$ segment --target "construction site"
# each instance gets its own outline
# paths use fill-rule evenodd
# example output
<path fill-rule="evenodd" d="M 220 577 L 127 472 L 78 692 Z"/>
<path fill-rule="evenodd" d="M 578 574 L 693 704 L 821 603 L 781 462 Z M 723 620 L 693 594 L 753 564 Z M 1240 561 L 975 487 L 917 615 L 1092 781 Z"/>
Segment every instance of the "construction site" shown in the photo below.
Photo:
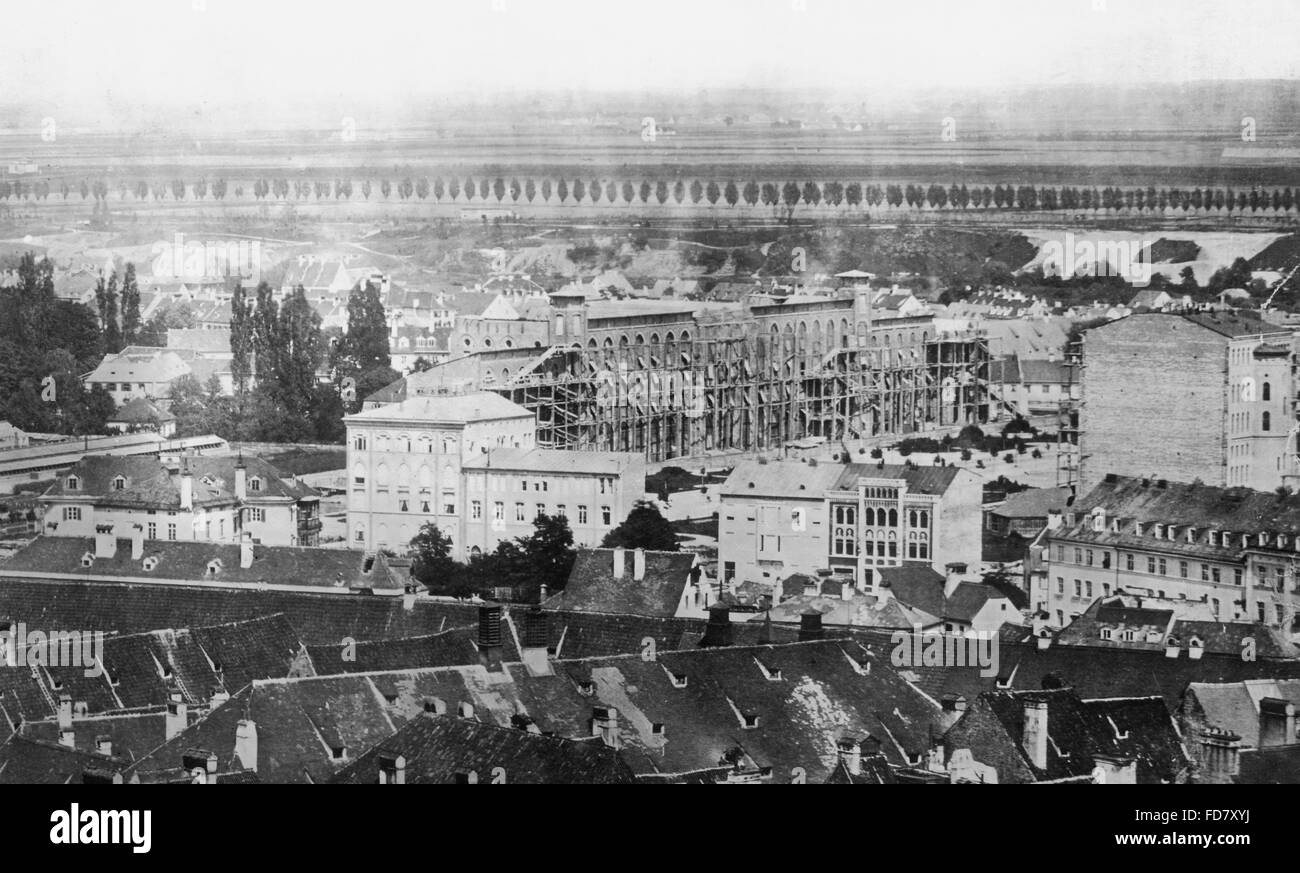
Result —
<path fill-rule="evenodd" d="M 866 294 L 851 297 L 798 299 L 700 308 L 685 302 L 623 312 L 616 304 L 589 304 L 580 296 L 552 296 L 545 343 L 533 348 L 496 349 L 465 355 L 404 379 L 367 398 L 368 409 L 414 396 L 493 390 L 537 415 L 537 445 L 555 449 L 639 452 L 650 462 L 779 449 L 795 442 L 841 444 L 947 430 L 988 421 L 990 412 L 988 340 L 978 332 L 940 332 L 930 317 L 873 319 Z"/>

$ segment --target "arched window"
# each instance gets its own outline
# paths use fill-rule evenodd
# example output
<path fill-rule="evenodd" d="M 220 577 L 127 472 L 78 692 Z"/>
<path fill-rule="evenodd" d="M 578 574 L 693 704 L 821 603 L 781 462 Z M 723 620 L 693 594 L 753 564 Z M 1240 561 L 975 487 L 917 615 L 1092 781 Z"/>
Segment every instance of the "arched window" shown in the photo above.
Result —
<path fill-rule="evenodd" d="M 1269 412 L 1265 411 L 1262 415 L 1262 430 L 1266 432 L 1270 431 L 1271 423 L 1271 417 Z"/>
<path fill-rule="evenodd" d="M 929 515 L 928 511 L 922 510 L 919 514 L 919 527 L 923 530 L 928 530 L 929 526 Z M 924 532 L 922 536 L 924 539 Z"/>
<path fill-rule="evenodd" d="M 908 516 L 908 523 L 909 527 L 915 529 L 918 525 L 918 515 L 916 510 L 910 510 Z"/>
<path fill-rule="evenodd" d="M 888 525 L 891 527 L 898 527 L 898 513 L 896 509 L 890 509 L 888 515 Z"/>
<path fill-rule="evenodd" d="M 868 526 L 872 526 L 876 524 L 875 510 L 870 507 L 866 507 L 864 511 L 864 524 Z"/>
<path fill-rule="evenodd" d="M 1262 385 L 1262 400 L 1267 402 L 1271 400 L 1271 386 L 1269 382 L 1264 382 Z"/>

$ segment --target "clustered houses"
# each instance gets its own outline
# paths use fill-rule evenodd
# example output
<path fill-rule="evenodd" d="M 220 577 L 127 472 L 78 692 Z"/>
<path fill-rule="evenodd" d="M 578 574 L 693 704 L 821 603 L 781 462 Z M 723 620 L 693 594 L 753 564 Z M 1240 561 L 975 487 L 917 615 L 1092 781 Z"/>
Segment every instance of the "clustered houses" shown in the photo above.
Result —
<path fill-rule="evenodd" d="M 1080 423 L 1083 460 L 1082 485 L 1085 492 L 1108 473 L 1186 481 L 1199 480 L 1213 486 L 1242 486 L 1268 491 L 1297 480 L 1297 438 L 1293 429 L 1296 391 L 1296 335 L 1245 312 L 1167 313 L 1136 314 L 1087 331 L 1084 342 Z"/>
<path fill-rule="evenodd" d="M 497 394 L 482 392 L 460 396 L 415 397 L 396 405 L 371 409 L 344 419 L 348 432 L 348 525 L 352 546 L 365 549 L 402 548 L 430 521 L 452 539 L 454 557 L 464 559 L 493 550 L 500 541 L 529 534 L 539 513 L 567 517 L 577 544 L 594 546 L 625 517 L 644 490 L 645 463 L 640 456 L 626 453 L 555 451 L 535 447 L 535 415 Z"/>
<path fill-rule="evenodd" d="M 146 540 L 236 543 L 247 537 L 265 545 L 310 546 L 319 545 L 319 496 L 310 486 L 283 478 L 271 465 L 255 457 L 131 457 L 95 455 L 83 458 L 62 474 L 40 499 L 45 508 L 45 535 L 55 537 L 88 537 L 104 531 L 128 538 L 133 528 L 140 527 Z"/>
<path fill-rule="evenodd" d="M 1289 634 L 1296 631 L 1296 608 L 1300 598 L 1296 569 L 1300 556 L 1300 496 L 1267 492 L 1110 475 L 1065 513 L 1064 522 L 1041 537 L 1043 568 L 1032 583 L 1031 600 L 1058 628 L 1081 614 L 1094 599 L 1122 591 L 1164 598 L 1207 602 L 1215 620 L 1258 622 Z"/>
<path fill-rule="evenodd" d="M 880 569 L 919 561 L 944 574 L 948 563 L 978 564 L 981 549 L 980 482 L 973 473 L 954 467 L 925 467 L 785 461 L 775 462 L 752 461 L 739 464 L 719 491 L 719 568 L 722 582 L 781 581 L 794 572 L 814 574 L 825 568 L 850 578 L 854 585 L 870 592 L 877 583 Z"/>

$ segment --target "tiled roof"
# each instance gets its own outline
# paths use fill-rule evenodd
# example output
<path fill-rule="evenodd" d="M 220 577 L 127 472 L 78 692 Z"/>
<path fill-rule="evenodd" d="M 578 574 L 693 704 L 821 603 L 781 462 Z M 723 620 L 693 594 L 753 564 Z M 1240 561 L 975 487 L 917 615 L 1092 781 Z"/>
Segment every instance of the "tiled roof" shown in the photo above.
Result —
<path fill-rule="evenodd" d="M 21 578 L 44 574 L 61 574 L 68 578 L 102 582 L 124 579 L 198 585 L 210 583 L 270 587 L 314 588 L 342 592 L 357 589 L 372 589 L 376 591 L 401 591 L 407 583 L 403 575 L 389 568 L 382 555 L 370 561 L 359 551 L 282 546 L 253 545 L 253 562 L 248 568 L 241 567 L 242 545 L 203 542 L 145 540 L 142 559 L 131 559 L 131 540 L 118 538 L 114 556 L 106 558 L 95 557 L 89 568 L 82 565 L 83 556 L 95 554 L 95 538 L 41 536 L 0 565 L 0 576 Z M 157 559 L 152 569 L 145 569 L 145 560 Z M 208 571 L 215 560 L 221 562 L 214 573 Z"/>
<path fill-rule="evenodd" d="M 582 612 L 594 612 L 669 617 L 676 615 L 685 589 L 694 579 L 695 554 L 688 552 L 644 551 L 645 573 L 641 580 L 634 580 L 635 550 L 625 550 L 623 574 L 616 578 L 613 573 L 614 549 L 583 549 L 578 552 L 564 590 L 547 600 L 546 608 Z"/>
<path fill-rule="evenodd" d="M 236 456 L 194 456 L 183 459 L 182 471 L 172 472 L 157 458 L 139 456 L 88 455 L 59 477 L 42 497 L 50 498 L 95 496 L 108 505 L 177 510 L 180 506 L 183 470 L 188 469 L 193 479 L 193 505 L 200 506 L 235 503 L 235 470 L 241 459 Z M 271 464 L 257 457 L 243 457 L 248 483 L 257 478 L 261 487 L 256 491 L 249 485 L 245 500 L 252 502 L 277 498 L 296 499 L 301 495 L 301 488 L 285 479 Z M 119 475 L 125 479 L 122 490 L 113 490 L 112 483 Z M 79 480 L 76 489 L 68 488 L 68 479 L 75 476 Z"/>
<path fill-rule="evenodd" d="M 462 465 L 464 469 L 474 469 L 539 473 L 581 473 L 598 475 L 619 476 L 631 468 L 639 466 L 643 463 L 643 456 L 637 453 L 556 450 L 552 449 L 526 449 L 507 447 L 496 447 L 467 459 Z"/>
<path fill-rule="evenodd" d="M 1206 726 L 1229 731 L 1241 737 L 1243 746 L 1258 746 L 1260 721 L 1259 704 L 1264 698 L 1276 698 L 1300 705 L 1300 679 L 1254 679 L 1231 683 L 1216 683 L 1194 682 L 1188 685 L 1186 695 L 1188 706 L 1195 708 L 1203 719 Z"/>
<path fill-rule="evenodd" d="M 971 622 L 989 600 L 1006 597 L 1001 591 L 981 583 L 959 582 L 951 597 L 945 597 L 945 577 L 927 564 L 912 562 L 899 567 L 879 568 L 882 584 L 888 586 L 894 597 L 903 603 L 937 618 Z"/>
<path fill-rule="evenodd" d="M 1051 488 L 1035 488 L 1009 495 L 1001 505 L 991 510 L 991 514 L 1006 518 L 1045 519 L 1052 510 L 1064 511 L 1072 490 L 1068 487 L 1053 487 Z"/>
<path fill-rule="evenodd" d="M 169 412 L 161 410 L 146 398 L 140 397 L 123 404 L 113 415 L 109 417 L 109 422 L 117 423 L 138 424 L 161 423 L 176 420 L 175 416 Z"/>
<path fill-rule="evenodd" d="M 0 784 L 60 784 L 81 783 L 86 769 L 120 772 L 128 766 L 128 762 L 14 734 L 0 746 Z"/>
<path fill-rule="evenodd" d="M 1073 379 L 1072 368 L 1062 361 L 1024 359 L 1019 362 L 1022 382 L 1029 384 L 1069 384 Z"/>
<path fill-rule="evenodd" d="M 1136 759 L 1138 783 L 1172 782 L 1185 778 L 1189 763 L 1179 735 L 1162 700 L 1157 697 L 1093 700 L 1083 700 L 1071 688 L 1028 692 L 996 691 L 982 693 L 944 738 L 945 750 L 969 749 L 975 759 L 999 767 L 999 781 L 1037 781 L 1089 776 L 1096 764 L 1096 756 L 1105 755 Z M 1047 743 L 1046 768 L 1036 768 L 1023 748 L 1025 704 L 1030 701 L 1047 702 Z"/>
<path fill-rule="evenodd" d="M 86 378 L 87 382 L 165 383 L 191 372 L 190 367 L 176 351 L 160 348 L 151 348 L 132 346 L 117 354 L 106 355 L 99 365 Z"/>
<path fill-rule="evenodd" d="M 162 628 L 198 627 L 284 614 L 304 642 L 312 645 L 341 646 L 345 637 L 360 642 L 426 636 L 457 627 L 468 627 L 478 622 L 478 607 L 472 604 L 416 598 L 407 606 L 402 597 L 203 587 L 199 585 L 131 584 L 107 581 L 32 580 L 13 575 L 0 583 L 0 621 L 25 622 L 33 628 L 81 628 L 87 616 L 94 616 L 95 627 L 108 633 L 131 634 Z M 0 684 L 11 671 L 0 670 Z M 616 651 L 638 651 L 635 646 Z"/>
<path fill-rule="evenodd" d="M 423 396 L 412 397 L 395 404 L 369 410 L 346 417 L 344 421 L 361 423 L 392 420 L 423 423 L 459 423 L 528 417 L 533 417 L 533 413 L 498 394 L 490 392 L 477 392 L 467 395 Z"/>
<path fill-rule="evenodd" d="M 632 772 L 615 751 L 597 738 L 578 740 L 554 738 L 511 727 L 503 727 L 448 715 L 426 714 L 415 719 L 337 774 L 331 781 L 345 783 L 378 783 L 382 758 L 400 755 L 405 759 L 404 779 L 407 784 L 452 784 L 465 781 L 471 772 L 483 784 L 501 777 L 508 784 L 632 784 L 635 780 Z"/>
<path fill-rule="evenodd" d="M 909 493 L 940 495 L 945 493 L 960 471 L 955 467 L 862 464 L 808 463 L 797 461 L 774 461 L 770 462 L 744 461 L 737 465 L 721 488 L 721 495 L 771 495 L 804 496 L 819 500 L 827 490 L 856 490 L 858 478 L 889 479 L 902 479 L 907 482 Z"/>

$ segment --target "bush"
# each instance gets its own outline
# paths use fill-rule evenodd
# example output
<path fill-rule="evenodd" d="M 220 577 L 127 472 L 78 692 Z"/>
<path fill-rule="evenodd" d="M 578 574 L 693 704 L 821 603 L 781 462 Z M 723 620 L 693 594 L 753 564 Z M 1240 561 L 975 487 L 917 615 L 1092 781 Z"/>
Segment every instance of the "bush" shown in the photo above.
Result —
<path fill-rule="evenodd" d="M 961 461 L 969 461 L 972 459 L 973 455 L 970 449 L 963 449 L 961 453 Z"/>
<path fill-rule="evenodd" d="M 883 459 L 883 450 L 878 447 L 871 449 L 870 456 L 873 459 Z"/>
<path fill-rule="evenodd" d="M 1007 453 L 1004 458 L 1004 461 L 1009 464 L 1015 463 L 1015 455 L 1011 453 Z"/>

